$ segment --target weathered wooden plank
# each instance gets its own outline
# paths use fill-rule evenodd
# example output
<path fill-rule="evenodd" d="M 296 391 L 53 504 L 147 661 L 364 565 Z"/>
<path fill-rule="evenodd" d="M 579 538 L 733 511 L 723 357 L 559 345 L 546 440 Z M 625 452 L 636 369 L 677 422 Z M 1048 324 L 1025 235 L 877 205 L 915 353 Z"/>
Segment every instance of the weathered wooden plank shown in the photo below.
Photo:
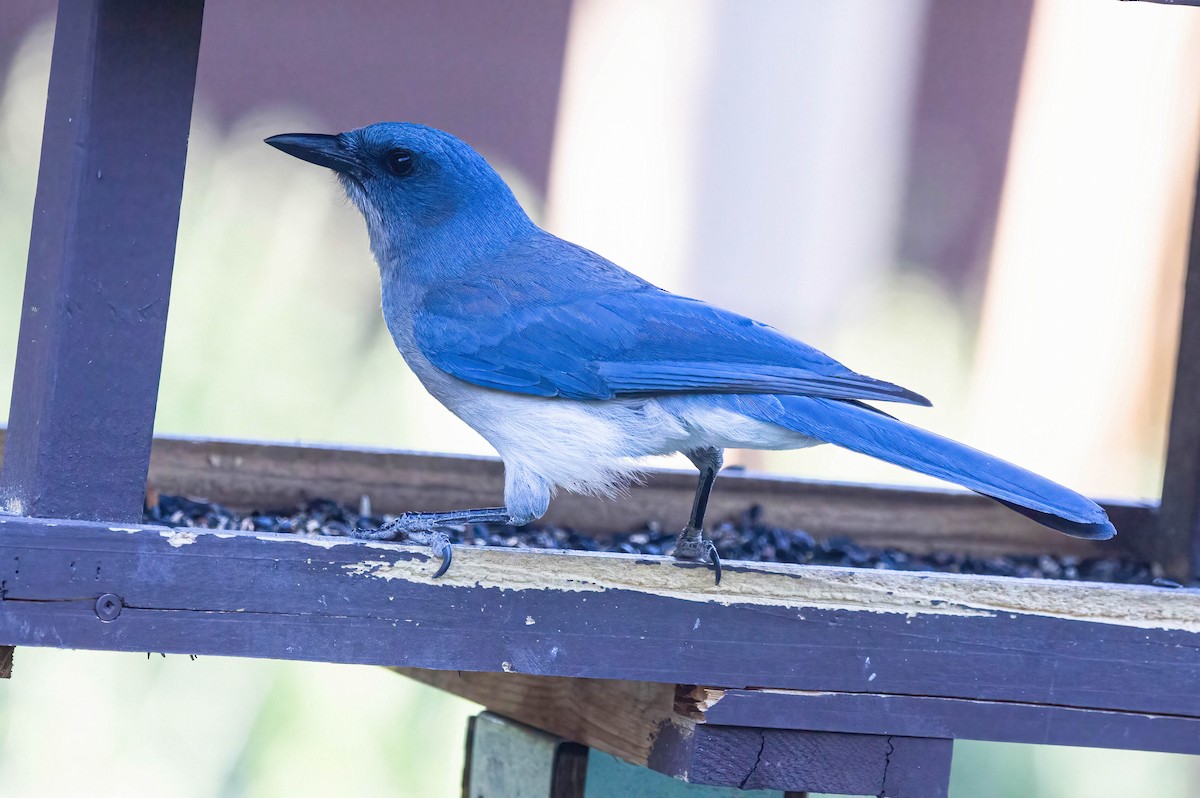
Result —
<path fill-rule="evenodd" d="M 99 524 L 0 517 L 0 588 L 6 596 L 0 616 L 0 644 L 236 655 L 680 683 L 975 698 L 1200 716 L 1200 591 L 764 564 L 732 563 L 719 587 L 705 568 L 657 557 L 459 548 L 452 570 L 436 581 L 428 552 L 394 544 L 112 527 Z M 105 593 L 120 597 L 123 607 L 113 620 L 102 621 L 95 602 Z"/>
<path fill-rule="evenodd" d="M 772 690 L 722 690 L 710 688 L 691 688 L 681 709 L 699 722 L 861 733 L 1140 750 L 1200 755 L 1200 718 L 1176 715 L 1110 711 L 1051 705 L 864 693 L 803 692 Z"/>
<path fill-rule="evenodd" d="M 62 0 L 59 5 L 7 442 L 0 485 L 1 505 L 20 515 L 140 521 L 161 362 L 204 0 L 91 0 Z"/>
<path fill-rule="evenodd" d="M 376 511 L 393 513 L 494 505 L 502 501 L 503 467 L 496 458 L 436 455 L 405 452 L 156 437 L 150 465 L 150 484 L 160 492 L 204 497 L 236 508 L 274 509 L 293 506 L 312 497 L 330 498 L 353 505 L 368 494 Z M 1057 534 L 987 499 L 961 491 L 895 488 L 822 482 L 730 472 L 722 473 L 711 501 L 709 517 L 714 520 L 737 516 L 758 504 L 767 523 L 805 530 L 820 539 L 844 534 L 863 545 L 895 546 L 916 553 L 939 551 L 976 554 L 1043 553 L 1107 556 L 1122 550 L 1118 543 L 1083 541 Z M 651 520 L 682 525 L 688 516 L 696 485 L 693 473 L 658 469 L 624 499 L 607 501 L 563 493 L 553 503 L 545 521 L 570 526 L 595 535 L 636 528 Z M 1143 503 L 1106 503 L 1106 507 L 1120 531 L 1134 533 L 1151 522 L 1153 508 Z"/>
<path fill-rule="evenodd" d="M 674 684 L 583 678 L 570 678 L 499 672 L 439 671 L 415 668 L 394 668 L 402 675 L 478 703 L 499 714 L 641 766 L 647 766 L 659 735 L 676 736 L 694 727 L 694 721 L 673 711 L 676 689 Z"/>
<path fill-rule="evenodd" d="M 1198 170 L 1196 194 L 1193 199 L 1192 224 L 1179 339 L 1161 506 L 1156 525 L 1133 537 L 1132 543 L 1148 556 L 1163 564 L 1169 574 L 1183 581 L 1200 575 L 1200 170 Z"/>

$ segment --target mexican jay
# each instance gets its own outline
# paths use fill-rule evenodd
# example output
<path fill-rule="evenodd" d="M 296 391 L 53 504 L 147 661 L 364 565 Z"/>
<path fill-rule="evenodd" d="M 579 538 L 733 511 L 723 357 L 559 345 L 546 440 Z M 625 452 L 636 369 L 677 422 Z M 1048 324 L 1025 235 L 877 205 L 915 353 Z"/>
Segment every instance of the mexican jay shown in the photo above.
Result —
<path fill-rule="evenodd" d="M 1116 533 L 1102 508 L 1081 495 L 1000 459 L 895 419 L 866 401 L 930 404 L 922 396 L 893 384 L 856 373 L 823 353 L 762 323 L 703 302 L 666 292 L 588 250 L 540 230 L 527 216 L 502 178 L 475 150 L 451 134 L 413 123 L 380 123 L 337 135 L 287 134 L 266 139 L 277 149 L 335 171 L 347 195 L 364 216 L 381 275 L 383 315 L 396 347 L 429 392 L 494 446 L 505 466 L 504 506 L 442 513 L 408 513 L 370 536 L 428 543 L 443 559 L 438 576 L 450 565 L 451 548 L 440 528 L 467 523 L 527 524 L 543 515 L 557 490 L 609 496 L 638 477 L 645 456 L 683 452 L 701 472 L 690 522 L 677 538 L 676 558 L 708 560 L 721 576 L 717 549 L 702 535 L 705 506 L 726 447 L 790 450 L 828 442 L 969 488 L 1070 536 L 1108 539 Z"/>

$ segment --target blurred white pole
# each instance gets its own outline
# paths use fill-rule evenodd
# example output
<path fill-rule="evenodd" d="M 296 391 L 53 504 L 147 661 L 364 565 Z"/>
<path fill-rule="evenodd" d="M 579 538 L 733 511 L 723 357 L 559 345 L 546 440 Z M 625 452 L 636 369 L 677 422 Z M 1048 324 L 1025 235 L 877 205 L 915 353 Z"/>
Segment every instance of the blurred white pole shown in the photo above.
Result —
<path fill-rule="evenodd" d="M 926 7 L 924 2 L 882 3 L 868 2 L 809 3 L 787 2 L 755 3 L 721 2 L 714 32 L 705 105 L 699 127 L 689 132 L 701 143 L 694 148 L 696 183 L 685 287 L 688 292 L 713 300 L 827 346 L 848 300 L 893 270 L 906 166 L 912 101 L 916 83 Z"/>
<path fill-rule="evenodd" d="M 1200 118 L 1200 14 L 1191 9 L 1085 0 L 1041 0 L 1035 10 L 1017 114 L 1010 161 L 987 287 L 973 388 L 971 441 L 1080 489 L 1099 494 L 1151 494 L 1158 488 L 1169 374 L 1177 318 Z"/>
<path fill-rule="evenodd" d="M 666 288 L 709 300 L 814 340 L 832 342 L 834 324 L 854 294 L 869 293 L 872 282 L 892 270 L 907 150 L 907 139 L 926 3 L 811 3 L 716 0 L 578 0 L 573 13 L 548 203 L 549 229 L 593 249 Z M 730 462 L 748 463 L 745 454 L 731 453 Z"/>
<path fill-rule="evenodd" d="M 548 226 L 553 232 L 597 251 L 612 260 L 654 282 L 677 285 L 684 270 L 696 183 L 695 154 L 714 14 L 717 7 L 715 0 L 577 0 L 572 12 L 548 196 Z"/>
<path fill-rule="evenodd" d="M 783 1 L 747 3 L 730 0 L 579 0 L 572 21 L 550 192 L 550 228 L 669 288 L 707 298 L 801 334 L 825 326 L 854 287 L 891 266 L 906 151 L 909 114 L 925 3 L 799 3 Z"/>

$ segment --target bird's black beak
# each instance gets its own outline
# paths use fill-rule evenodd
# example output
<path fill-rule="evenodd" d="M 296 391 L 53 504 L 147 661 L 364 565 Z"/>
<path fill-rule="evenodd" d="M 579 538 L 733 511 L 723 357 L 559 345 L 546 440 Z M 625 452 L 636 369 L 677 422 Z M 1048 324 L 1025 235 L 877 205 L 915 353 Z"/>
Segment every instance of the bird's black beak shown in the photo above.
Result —
<path fill-rule="evenodd" d="M 299 159 L 343 173 L 351 173 L 358 170 L 358 164 L 346 150 L 337 136 L 322 134 L 282 134 L 266 138 L 264 142 Z"/>

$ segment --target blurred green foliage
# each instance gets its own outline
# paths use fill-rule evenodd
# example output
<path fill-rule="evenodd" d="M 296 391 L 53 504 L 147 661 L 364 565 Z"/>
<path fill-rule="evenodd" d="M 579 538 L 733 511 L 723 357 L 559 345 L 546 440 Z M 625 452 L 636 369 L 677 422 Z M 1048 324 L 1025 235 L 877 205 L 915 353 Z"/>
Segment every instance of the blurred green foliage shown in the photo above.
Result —
<path fill-rule="evenodd" d="M 466 718 L 479 708 L 379 668 L 324 664 L 127 654 L 23 648 L 17 650 L 14 678 L 0 687 L 0 794 L 8 798 L 207 798 L 211 796 L 281 798 L 312 795 L 417 798 L 457 795 L 463 758 L 462 745 Z"/>

